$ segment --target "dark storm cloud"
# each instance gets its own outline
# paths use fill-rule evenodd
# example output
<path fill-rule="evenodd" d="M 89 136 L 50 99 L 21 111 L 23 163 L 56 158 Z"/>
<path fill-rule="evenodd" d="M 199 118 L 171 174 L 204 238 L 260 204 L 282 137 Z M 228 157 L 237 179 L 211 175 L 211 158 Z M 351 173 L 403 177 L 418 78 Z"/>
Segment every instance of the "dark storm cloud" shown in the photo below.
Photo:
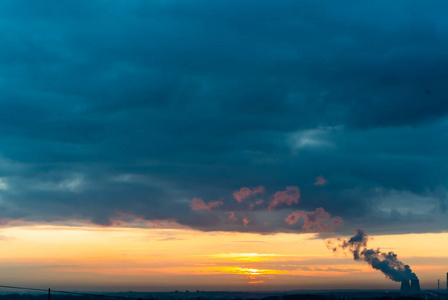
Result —
<path fill-rule="evenodd" d="M 31 1 L 3 1 L 0 5 L 1 42 L 0 68 L 0 196 L 1 218 L 44 222 L 82 220 L 108 226 L 125 215 L 148 220 L 169 220 L 203 230 L 234 230 L 268 232 L 306 230 L 289 226 L 284 220 L 293 211 L 313 212 L 320 207 L 333 216 L 341 216 L 347 233 L 361 225 L 373 233 L 442 231 L 448 225 L 445 219 L 447 128 L 447 31 L 442 0 L 424 6 L 416 0 L 363 4 L 353 1 L 331 2 L 295 1 L 178 1 L 98 1 L 52 2 L 44 6 Z M 276 193 L 296 185 L 300 190 L 300 202 L 267 210 Z M 249 201 L 237 202 L 232 194 L 242 188 L 264 187 L 267 192 L 251 196 Z M 191 211 L 192 198 L 202 199 L 205 206 L 219 202 L 223 205 Z M 314 185 L 318 176 L 325 178 L 326 185 Z"/>

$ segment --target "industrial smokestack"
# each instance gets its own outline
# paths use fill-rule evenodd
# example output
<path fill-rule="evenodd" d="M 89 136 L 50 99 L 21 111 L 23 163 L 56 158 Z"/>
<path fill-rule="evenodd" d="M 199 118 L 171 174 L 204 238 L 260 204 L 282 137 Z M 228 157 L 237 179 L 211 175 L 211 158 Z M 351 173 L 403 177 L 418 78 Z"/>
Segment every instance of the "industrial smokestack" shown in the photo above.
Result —
<path fill-rule="evenodd" d="M 418 279 L 417 275 L 413 272 L 409 266 L 398 260 L 397 255 L 393 252 L 383 252 L 379 249 L 367 249 L 368 236 L 366 234 L 363 229 L 357 229 L 355 235 L 349 239 L 344 241 L 332 250 L 336 251 L 339 249 L 349 250 L 353 254 L 353 258 L 358 261 L 363 261 L 369 264 L 373 268 L 381 271 L 388 278 L 396 282 L 402 282 L 402 287 L 405 281 L 404 286 L 409 287 L 409 280 L 416 280 Z M 448 272 L 447 277 L 448 279 Z"/>
<path fill-rule="evenodd" d="M 420 293 L 421 289 L 420 291 L 420 287 L 419 280 L 417 279 L 411 279 L 410 293 L 412 294 L 416 294 Z"/>
<path fill-rule="evenodd" d="M 410 287 L 409 280 L 402 280 L 401 282 L 401 286 L 400 291 L 401 295 L 408 295 L 410 292 Z"/>

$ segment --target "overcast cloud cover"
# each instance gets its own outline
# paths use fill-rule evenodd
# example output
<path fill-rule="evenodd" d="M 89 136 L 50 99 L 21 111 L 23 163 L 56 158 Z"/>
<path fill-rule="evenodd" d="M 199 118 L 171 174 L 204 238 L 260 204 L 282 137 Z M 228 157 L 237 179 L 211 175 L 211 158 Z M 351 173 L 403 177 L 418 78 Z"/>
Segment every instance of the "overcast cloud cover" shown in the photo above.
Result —
<path fill-rule="evenodd" d="M 448 99 L 448 26 L 446 1 L 300 1 L 294 0 L 158 1 L 44 1 L 5 0 L 0 2 L 0 204 L 0 223 L 8 227 L 14 220 L 69 224 L 90 222 L 104 226 L 144 226 L 145 221 L 159 222 L 164 220 L 202 230 L 221 230 L 263 232 L 319 230 L 321 220 L 341 234 L 362 226 L 370 233 L 440 232 L 448 229 L 447 207 Z M 318 223 L 315 227 L 307 226 L 305 215 Z M 293 213 L 302 219 L 285 219 Z M 342 218 L 344 225 L 339 224 L 335 216 Z"/>

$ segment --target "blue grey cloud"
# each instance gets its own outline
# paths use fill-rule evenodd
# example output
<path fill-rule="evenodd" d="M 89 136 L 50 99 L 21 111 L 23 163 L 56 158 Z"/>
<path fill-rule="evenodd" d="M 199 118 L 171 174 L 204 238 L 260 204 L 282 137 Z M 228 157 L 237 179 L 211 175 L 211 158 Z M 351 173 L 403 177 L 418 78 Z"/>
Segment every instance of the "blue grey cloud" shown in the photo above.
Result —
<path fill-rule="evenodd" d="M 3 1 L 0 5 L 1 42 L 0 67 L 0 218 L 45 222 L 70 222 L 77 220 L 112 226 L 115 220 L 130 215 L 147 220 L 170 220 L 202 230 L 232 230 L 265 232 L 301 231 L 300 225 L 291 227 L 283 221 L 292 210 L 314 211 L 318 207 L 343 218 L 346 232 L 363 225 L 370 232 L 434 232 L 446 230 L 447 146 L 448 104 L 447 100 L 448 27 L 443 13 L 446 2 L 437 1 L 424 5 L 415 0 L 362 4 L 356 1 L 221 1 L 117 1 L 113 2 L 97 1 L 50 1 L 46 6 L 30 1 Z M 267 205 L 276 191 L 284 190 L 287 186 L 299 186 L 301 195 L 299 203 L 268 212 Z M 257 206 L 236 202 L 231 193 L 243 187 L 265 186 L 267 191 Z M 189 204 L 194 197 L 224 203 L 208 211 L 191 211 Z M 313 185 L 317 176 L 323 176 L 328 183 L 321 186 Z M 236 220 L 229 220 L 229 212 L 234 212 Z M 243 217 L 251 221 L 245 227 Z"/>

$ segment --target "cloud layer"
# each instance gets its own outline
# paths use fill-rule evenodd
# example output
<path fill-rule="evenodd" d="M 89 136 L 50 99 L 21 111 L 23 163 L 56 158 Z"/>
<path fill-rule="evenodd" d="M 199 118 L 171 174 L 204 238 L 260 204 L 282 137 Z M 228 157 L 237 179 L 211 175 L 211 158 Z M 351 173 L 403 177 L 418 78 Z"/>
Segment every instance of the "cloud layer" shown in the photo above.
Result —
<path fill-rule="evenodd" d="M 353 1 L 235 1 L 117 1 L 113 3 L 98 1 L 55 2 L 44 6 L 25 1 L 3 1 L 0 5 L 1 22 L 0 77 L 0 219 L 36 222 L 89 222 L 109 227 L 125 215 L 152 222 L 164 220 L 203 230 L 231 230 L 269 232 L 294 230 L 283 220 L 294 211 L 303 211 L 303 217 L 320 207 L 333 216 L 343 217 L 346 233 L 361 226 L 372 233 L 437 232 L 447 230 L 447 185 L 448 117 L 447 57 L 448 43 L 443 0 L 426 4 L 413 0 L 364 4 Z M 192 198 L 202 199 L 199 207 L 203 209 L 191 210 Z"/>

